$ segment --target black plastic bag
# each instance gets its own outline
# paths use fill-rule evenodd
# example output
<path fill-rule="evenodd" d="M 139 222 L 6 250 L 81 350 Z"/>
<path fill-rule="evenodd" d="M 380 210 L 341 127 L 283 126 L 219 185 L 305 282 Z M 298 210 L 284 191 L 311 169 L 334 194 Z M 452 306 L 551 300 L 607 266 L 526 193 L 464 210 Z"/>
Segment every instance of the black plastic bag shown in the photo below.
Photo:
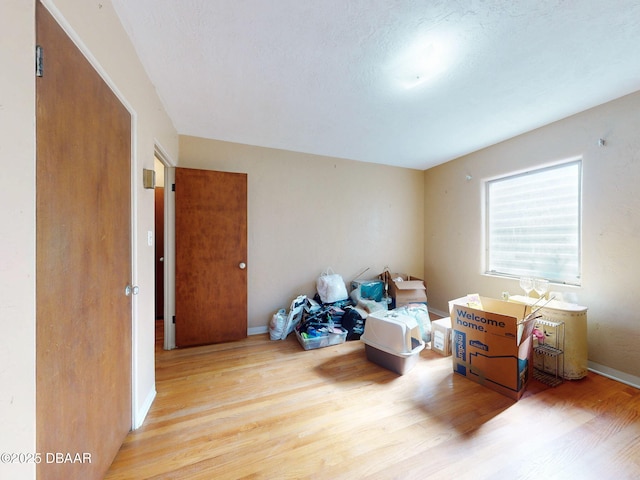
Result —
<path fill-rule="evenodd" d="M 364 331 L 365 320 L 354 307 L 346 307 L 344 315 L 342 316 L 341 323 L 342 327 L 347 331 L 346 341 L 359 340 Z"/>

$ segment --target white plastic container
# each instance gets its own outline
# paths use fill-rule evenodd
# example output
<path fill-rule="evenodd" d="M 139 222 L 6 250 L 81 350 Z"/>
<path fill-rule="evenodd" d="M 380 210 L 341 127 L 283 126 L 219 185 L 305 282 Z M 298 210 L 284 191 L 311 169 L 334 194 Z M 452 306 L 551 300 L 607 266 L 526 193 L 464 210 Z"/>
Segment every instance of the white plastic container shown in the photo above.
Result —
<path fill-rule="evenodd" d="M 392 311 L 380 311 L 370 314 L 366 319 L 364 332 L 361 338 L 365 345 L 365 351 L 368 360 L 401 375 L 412 369 L 417 362 L 420 352 L 424 349 L 425 344 L 421 337 L 420 330 L 415 318 Z"/>

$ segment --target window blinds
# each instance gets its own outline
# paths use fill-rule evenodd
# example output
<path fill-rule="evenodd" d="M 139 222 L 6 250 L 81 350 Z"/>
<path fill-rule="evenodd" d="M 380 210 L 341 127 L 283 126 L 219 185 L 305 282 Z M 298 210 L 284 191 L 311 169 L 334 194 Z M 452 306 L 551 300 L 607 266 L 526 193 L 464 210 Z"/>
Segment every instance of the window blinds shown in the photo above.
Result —
<path fill-rule="evenodd" d="M 519 277 L 526 276 L 545 278 L 555 283 L 580 285 L 581 221 L 581 160 L 520 174 L 487 182 L 487 273 Z"/>

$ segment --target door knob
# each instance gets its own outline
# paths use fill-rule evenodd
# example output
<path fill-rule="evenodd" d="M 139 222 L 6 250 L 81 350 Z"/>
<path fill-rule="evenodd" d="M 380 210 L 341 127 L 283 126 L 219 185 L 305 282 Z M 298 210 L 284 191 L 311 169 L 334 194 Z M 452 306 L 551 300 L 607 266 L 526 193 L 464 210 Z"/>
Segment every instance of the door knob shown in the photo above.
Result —
<path fill-rule="evenodd" d="M 125 294 L 126 296 L 137 295 L 139 294 L 139 286 L 133 286 L 129 284 L 128 283 L 125 287 Z"/>
<path fill-rule="evenodd" d="M 239 263 L 239 268 L 244 270 L 246 267 L 246 263 L 242 262 Z"/>

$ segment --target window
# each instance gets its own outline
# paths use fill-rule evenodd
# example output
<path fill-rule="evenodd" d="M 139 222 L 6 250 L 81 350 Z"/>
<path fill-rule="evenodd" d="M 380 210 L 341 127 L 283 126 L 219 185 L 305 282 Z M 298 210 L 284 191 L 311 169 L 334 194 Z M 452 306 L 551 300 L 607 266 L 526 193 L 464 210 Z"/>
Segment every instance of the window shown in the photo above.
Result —
<path fill-rule="evenodd" d="M 581 274 L 581 160 L 578 160 L 490 181 L 486 184 L 487 214 L 487 273 L 517 277 L 526 276 L 545 278 L 555 283 L 579 285 Z"/>

